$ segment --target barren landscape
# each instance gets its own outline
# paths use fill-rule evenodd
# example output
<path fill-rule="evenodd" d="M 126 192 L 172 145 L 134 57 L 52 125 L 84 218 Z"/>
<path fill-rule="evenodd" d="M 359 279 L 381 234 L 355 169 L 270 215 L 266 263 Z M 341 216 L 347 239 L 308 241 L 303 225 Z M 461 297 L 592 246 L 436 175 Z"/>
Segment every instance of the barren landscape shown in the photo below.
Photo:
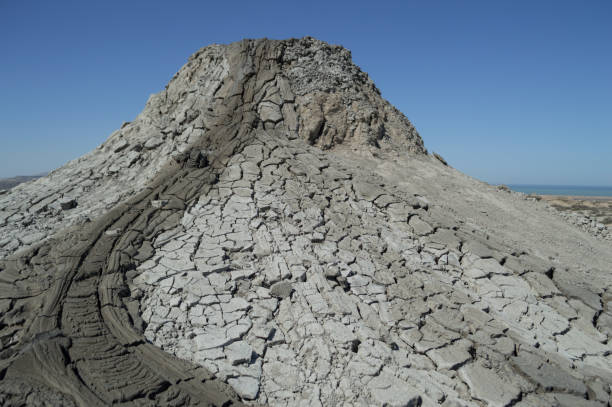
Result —
<path fill-rule="evenodd" d="M 549 195 L 539 195 L 541 199 L 545 201 L 558 210 L 566 212 L 576 212 L 582 215 L 585 215 L 593 219 L 597 222 L 606 225 L 609 229 L 612 225 L 612 197 L 600 196 L 571 196 Z"/>
<path fill-rule="evenodd" d="M 0 194 L 7 190 L 12 188 L 22 183 L 36 179 L 42 176 L 14 176 L 16 177 L 4 178 L 0 178 Z"/>
<path fill-rule="evenodd" d="M 612 252 L 605 225 L 601 233 L 569 221 L 544 202 L 477 181 L 429 155 L 413 123 L 381 97 L 373 81 L 353 63 L 349 50 L 308 37 L 288 40 L 246 40 L 226 45 L 212 45 L 197 51 L 159 94 L 150 97 L 141 115 L 114 132 L 100 147 L 37 180 L 13 187 L 0 198 L 0 405 L 123 405 L 420 406 L 608 406 L 612 381 Z"/>

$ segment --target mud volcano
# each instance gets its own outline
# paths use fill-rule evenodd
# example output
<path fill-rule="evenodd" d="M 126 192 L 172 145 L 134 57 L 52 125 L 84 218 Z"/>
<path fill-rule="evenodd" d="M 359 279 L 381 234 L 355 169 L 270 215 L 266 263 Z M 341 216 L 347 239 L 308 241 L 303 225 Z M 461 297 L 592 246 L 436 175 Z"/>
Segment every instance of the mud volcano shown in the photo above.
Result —
<path fill-rule="evenodd" d="M 419 135 L 407 118 L 383 99 L 370 78 L 352 63 L 349 50 L 310 38 L 280 41 L 246 40 L 228 45 L 210 45 L 195 53 L 161 93 L 151 97 L 141 115 L 115 132 L 99 148 L 35 181 L 19 185 L 0 196 L 0 405 L 185 405 L 526 406 L 608 406 L 612 380 L 611 247 L 547 210 L 545 205 L 474 180 L 428 154 Z"/>

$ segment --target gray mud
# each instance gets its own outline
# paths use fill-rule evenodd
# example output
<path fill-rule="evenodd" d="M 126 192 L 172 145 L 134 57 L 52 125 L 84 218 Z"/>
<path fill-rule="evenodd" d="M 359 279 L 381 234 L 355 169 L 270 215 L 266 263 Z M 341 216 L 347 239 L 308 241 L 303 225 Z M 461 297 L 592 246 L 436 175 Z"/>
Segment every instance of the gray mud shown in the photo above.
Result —
<path fill-rule="evenodd" d="M 426 154 L 421 138 L 408 120 L 383 99 L 369 78 L 351 63 L 349 51 L 308 38 L 288 41 L 248 40 L 226 46 L 213 46 L 197 52 L 163 92 L 151 98 L 141 116 L 115 133 L 99 149 L 40 180 L 20 186 L 0 197 L 0 358 L 0 405 L 287 405 L 602 406 L 610 404 L 612 312 L 609 242 L 599 241 L 551 213 L 543 203 L 529 201 L 471 179 Z"/>

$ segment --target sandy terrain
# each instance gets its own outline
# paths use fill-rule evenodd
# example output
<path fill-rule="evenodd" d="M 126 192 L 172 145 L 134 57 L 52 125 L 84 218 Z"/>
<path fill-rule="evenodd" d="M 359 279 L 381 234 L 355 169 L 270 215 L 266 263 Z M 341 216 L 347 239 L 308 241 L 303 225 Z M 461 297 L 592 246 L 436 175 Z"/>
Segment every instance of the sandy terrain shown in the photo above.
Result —
<path fill-rule="evenodd" d="M 577 212 L 583 215 L 593 218 L 609 227 L 612 225 L 612 197 L 598 196 L 574 196 L 552 195 L 541 195 L 538 197 L 547 202 L 552 206 L 559 210 L 566 211 Z"/>

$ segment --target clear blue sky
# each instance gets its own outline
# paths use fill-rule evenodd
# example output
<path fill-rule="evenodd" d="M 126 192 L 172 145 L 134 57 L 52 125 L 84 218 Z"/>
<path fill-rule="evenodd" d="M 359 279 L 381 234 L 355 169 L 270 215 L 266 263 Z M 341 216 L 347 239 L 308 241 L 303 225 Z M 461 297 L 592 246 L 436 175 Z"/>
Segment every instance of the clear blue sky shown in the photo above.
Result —
<path fill-rule="evenodd" d="M 310 35 L 351 49 L 355 62 L 370 74 L 384 96 L 415 124 L 430 151 L 439 152 L 452 165 L 472 176 L 493 183 L 612 185 L 612 1 L 404 1 L 398 2 L 276 1 L 140 1 L 0 1 L 0 177 L 44 172 L 94 149 L 125 121 L 130 121 L 141 111 L 149 95 L 160 91 L 193 52 L 209 43 L 227 43 L 247 37 L 289 38 Z"/>

